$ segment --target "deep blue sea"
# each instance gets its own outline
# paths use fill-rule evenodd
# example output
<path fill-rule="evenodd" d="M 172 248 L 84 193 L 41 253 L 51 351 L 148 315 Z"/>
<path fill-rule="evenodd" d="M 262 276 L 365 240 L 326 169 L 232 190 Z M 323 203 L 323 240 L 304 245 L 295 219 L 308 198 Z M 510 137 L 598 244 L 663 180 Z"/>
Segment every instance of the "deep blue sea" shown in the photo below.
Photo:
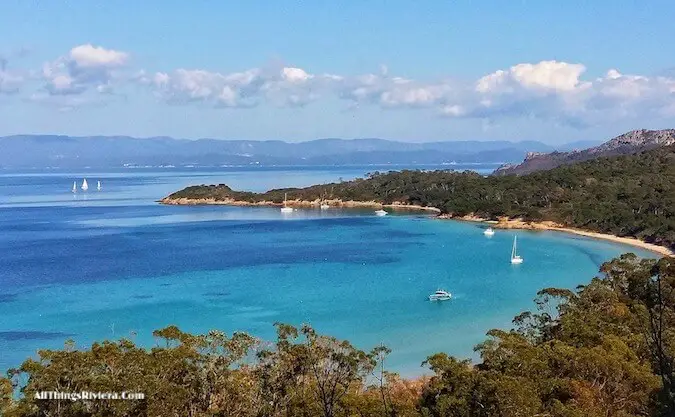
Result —
<path fill-rule="evenodd" d="M 508 327 L 514 314 L 533 307 L 532 300 L 539 289 L 551 286 L 573 288 L 595 276 L 601 263 L 626 251 L 651 256 L 635 248 L 553 232 L 498 231 L 493 238 L 483 237 L 481 225 L 432 219 L 423 214 L 374 216 L 372 210 L 301 210 L 285 217 L 275 208 L 161 206 L 155 201 L 186 185 L 225 183 L 236 189 L 262 191 L 270 188 L 307 185 L 356 178 L 379 167 L 364 167 L 169 169 L 130 169 L 113 172 L 0 171 L 0 372 L 17 365 L 41 348 L 59 348 L 71 337 L 80 348 L 105 338 L 129 337 L 142 345 L 153 346 L 152 330 L 172 324 L 192 333 L 211 330 L 246 331 L 265 339 L 274 338 L 273 323 L 310 324 L 321 332 L 348 339 L 364 350 L 383 343 L 393 349 L 388 366 L 408 376 L 423 374 L 420 364 L 430 354 L 440 351 L 463 357 L 474 357 L 473 348 L 492 327 Z M 454 294 L 451 302 L 428 302 L 426 296 L 441 286 Z M 517 233 L 523 264 L 514 266 L 509 263 L 512 240 Z M 72 181 L 87 178 L 91 189 L 86 193 L 71 194 Z M 489 172 L 492 166 L 459 167 Z M 102 181 L 102 191 L 95 191 L 96 180 Z"/>

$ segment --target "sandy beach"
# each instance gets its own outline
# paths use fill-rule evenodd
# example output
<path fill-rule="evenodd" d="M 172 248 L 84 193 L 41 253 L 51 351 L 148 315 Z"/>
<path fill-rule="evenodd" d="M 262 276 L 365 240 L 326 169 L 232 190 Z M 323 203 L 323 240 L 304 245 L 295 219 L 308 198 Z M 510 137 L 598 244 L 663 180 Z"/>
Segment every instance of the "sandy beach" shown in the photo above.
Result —
<path fill-rule="evenodd" d="M 396 202 L 389 204 L 384 204 L 374 201 L 359 201 L 349 200 L 345 201 L 337 199 L 329 200 L 317 200 L 312 201 L 304 200 L 287 200 L 286 205 L 290 207 L 301 208 L 317 208 L 324 203 L 332 207 L 347 208 L 371 208 L 375 209 L 388 208 L 395 210 L 428 211 L 436 213 L 440 213 L 440 209 L 433 207 L 429 207 L 417 205 L 413 205 Z M 183 198 L 173 199 L 166 197 L 159 201 L 161 204 L 172 205 L 217 205 L 240 206 L 272 206 L 281 207 L 283 203 L 268 201 L 251 202 L 231 199 L 224 199 L 218 200 L 210 198 L 208 199 L 193 199 Z"/>
<path fill-rule="evenodd" d="M 568 227 L 551 221 L 530 222 L 519 219 L 500 218 L 499 220 L 490 220 L 472 215 L 458 217 L 445 214 L 439 214 L 436 218 L 460 221 L 467 221 L 485 223 L 494 228 L 503 229 L 514 229 L 542 231 L 553 231 L 572 234 L 634 246 L 657 253 L 663 256 L 675 256 L 674 252 L 666 247 L 645 242 L 635 238 L 617 236 Z M 439 208 L 405 204 L 396 202 L 389 204 L 384 204 L 374 201 L 346 201 L 335 199 L 326 201 L 316 200 L 311 201 L 301 200 L 289 200 L 285 203 L 290 207 L 303 208 L 313 208 L 318 207 L 324 202 L 332 207 L 349 208 L 371 208 L 376 209 L 387 208 L 395 210 L 427 211 L 435 213 L 441 212 Z M 241 206 L 282 206 L 282 203 L 267 201 L 252 202 L 229 199 L 220 200 L 212 199 L 190 199 L 186 198 L 172 199 L 166 197 L 159 201 L 161 204 L 172 205 L 218 205 Z"/>
<path fill-rule="evenodd" d="M 496 229 L 513 229 L 543 231 L 553 231 L 565 233 L 569 233 L 592 238 L 605 240 L 637 247 L 657 253 L 663 256 L 675 256 L 675 252 L 666 247 L 645 242 L 635 238 L 627 237 L 621 237 L 609 234 L 606 234 L 568 227 L 551 221 L 529 222 L 519 219 L 513 219 L 501 218 L 496 221 L 486 219 L 471 215 L 459 217 L 455 217 L 447 215 L 440 215 L 438 218 L 462 221 L 480 222 L 485 223 Z"/>

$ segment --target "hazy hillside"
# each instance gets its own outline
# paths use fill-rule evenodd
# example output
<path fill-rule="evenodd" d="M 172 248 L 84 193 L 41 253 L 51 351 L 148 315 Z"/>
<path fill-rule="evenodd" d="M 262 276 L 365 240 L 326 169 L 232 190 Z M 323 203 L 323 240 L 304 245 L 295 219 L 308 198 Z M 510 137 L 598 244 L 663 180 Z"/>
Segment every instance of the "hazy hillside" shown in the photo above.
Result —
<path fill-rule="evenodd" d="M 357 164 L 436 164 L 456 162 L 467 162 L 500 163 L 520 160 L 526 152 L 551 152 L 554 147 L 535 141 L 514 142 L 504 141 L 460 141 L 409 143 L 377 139 L 324 139 L 295 143 L 280 141 L 219 140 L 213 139 L 187 140 L 160 137 L 140 139 L 129 137 L 78 137 L 43 135 L 19 135 L 0 138 L 0 167 L 8 169 L 53 167 L 58 168 L 76 168 L 91 167 L 98 168 L 132 166 L 189 165 L 213 166 L 258 164 L 263 165 L 334 165 Z M 559 147 L 564 150 L 574 148 L 575 144 Z"/>
<path fill-rule="evenodd" d="M 512 174 L 521 175 L 543 170 L 547 170 L 563 165 L 570 164 L 602 157 L 632 154 L 662 146 L 675 144 L 675 129 L 661 130 L 646 130 L 642 129 L 625 133 L 597 146 L 582 150 L 573 150 L 569 152 L 559 152 L 545 153 L 529 152 L 522 163 L 515 165 L 507 164 L 497 169 L 494 175 L 508 175 Z"/>

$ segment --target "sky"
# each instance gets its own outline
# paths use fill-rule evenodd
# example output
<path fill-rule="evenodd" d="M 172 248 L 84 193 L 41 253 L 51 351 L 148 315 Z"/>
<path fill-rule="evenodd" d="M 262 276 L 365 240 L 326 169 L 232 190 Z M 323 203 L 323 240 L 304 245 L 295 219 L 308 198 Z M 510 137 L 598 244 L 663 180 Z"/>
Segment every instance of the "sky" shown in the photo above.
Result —
<path fill-rule="evenodd" d="M 675 44 L 672 40 L 672 18 L 675 14 L 675 1 L 584 1 L 395 1 L 200 1 L 4 0 L 0 17 L 0 135 L 25 134 L 112 135 L 300 141 L 321 138 L 383 138 L 414 142 L 446 140 L 535 140 L 555 144 L 579 140 L 604 140 L 635 128 L 675 128 Z"/>

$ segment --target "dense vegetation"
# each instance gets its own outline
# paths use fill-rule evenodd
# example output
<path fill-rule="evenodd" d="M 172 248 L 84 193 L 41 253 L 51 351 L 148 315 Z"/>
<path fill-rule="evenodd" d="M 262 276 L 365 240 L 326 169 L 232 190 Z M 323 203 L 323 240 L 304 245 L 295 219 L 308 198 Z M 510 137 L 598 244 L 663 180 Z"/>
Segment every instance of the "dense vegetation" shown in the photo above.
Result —
<path fill-rule="evenodd" d="M 136 346 L 131 340 L 97 343 L 88 350 L 79 350 L 70 342 L 62 351 L 41 350 L 39 360 L 28 360 L 18 369 L 9 371 L 7 380 L 0 378 L 0 416 L 194 416 L 239 416 L 243 417 L 282 416 L 399 416 L 514 417 L 518 416 L 593 417 L 675 416 L 675 259 L 641 260 L 631 254 L 602 265 L 603 276 L 573 291 L 548 288 L 539 292 L 536 302 L 537 310 L 516 316 L 513 330 L 491 330 L 486 341 L 475 348 L 482 358 L 478 365 L 440 353 L 426 359 L 434 375 L 416 380 L 404 380 L 386 370 L 387 347 L 380 346 L 366 353 L 345 342 L 317 334 L 309 325 L 298 328 L 277 324 L 278 338 L 274 344 L 265 344 L 246 334 L 236 333 L 229 337 L 219 331 L 201 335 L 189 335 L 172 326 L 155 332 L 158 344 L 150 350 Z M 53 390 L 65 392 L 91 391 L 144 392 L 145 400 L 61 401 L 35 399 L 35 393 Z M 21 398 L 12 398 L 12 388 L 21 386 Z"/>
<path fill-rule="evenodd" d="M 332 184 L 318 185 L 301 189 L 279 189 L 260 194 L 234 191 L 225 185 L 189 187 L 173 194 L 168 198 L 211 198 L 222 200 L 230 198 L 249 202 L 266 201 L 281 202 L 286 192 L 289 200 L 341 199 L 387 203 L 397 202 L 437 207 L 444 213 L 459 216 L 472 214 L 491 219 L 504 216 L 529 220 L 550 220 L 566 225 L 615 235 L 636 237 L 649 242 L 675 248 L 675 147 L 670 146 L 634 155 L 599 159 L 522 176 L 483 176 L 470 172 L 436 171 L 432 172 L 410 171 L 370 174 L 368 178 Z"/>

